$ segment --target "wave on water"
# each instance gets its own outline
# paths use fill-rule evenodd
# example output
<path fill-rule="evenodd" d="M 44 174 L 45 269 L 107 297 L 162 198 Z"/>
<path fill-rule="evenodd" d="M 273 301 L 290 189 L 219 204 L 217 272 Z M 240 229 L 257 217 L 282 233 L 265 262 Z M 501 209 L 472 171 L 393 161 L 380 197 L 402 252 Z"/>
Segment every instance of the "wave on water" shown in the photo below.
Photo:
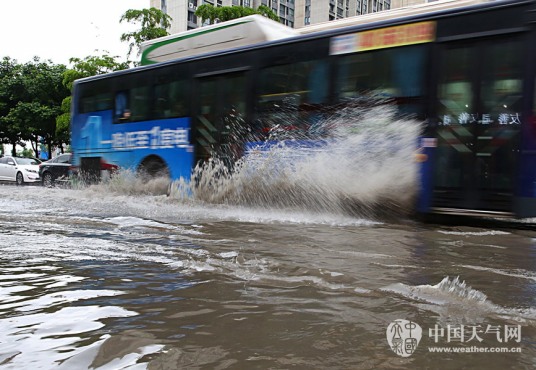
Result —
<path fill-rule="evenodd" d="M 438 233 L 449 235 L 464 236 L 475 236 L 479 237 L 484 236 L 510 235 L 511 233 L 509 232 L 493 230 L 481 231 L 459 231 L 441 230 L 437 230 Z"/>
<path fill-rule="evenodd" d="M 417 168 L 414 158 L 417 140 L 422 126 L 413 120 L 396 118 L 396 107 L 383 105 L 366 109 L 347 108 L 316 126 L 316 130 L 324 131 L 323 140 L 310 140 L 307 135 L 279 141 L 280 129 L 274 127 L 268 140 L 251 149 L 231 167 L 223 160 L 216 157 L 195 168 L 191 181 L 177 181 L 172 185 L 171 196 L 178 199 L 188 199 L 211 204 L 239 205 L 260 208 L 272 208 L 357 215 L 363 217 L 373 217 L 379 215 L 402 214 L 411 211 L 417 188 Z"/>
<path fill-rule="evenodd" d="M 447 276 L 435 285 L 424 285 L 412 286 L 401 283 L 390 285 L 379 290 L 393 293 L 417 302 L 416 304 L 423 309 L 435 312 L 439 315 L 441 320 L 452 322 L 470 322 L 472 323 L 484 321 L 486 317 L 499 318 L 512 322 L 526 321 L 536 325 L 536 310 L 529 310 L 523 309 L 502 307 L 491 302 L 488 298 L 486 294 L 469 286 L 465 281 L 461 281 L 459 277 L 451 278 Z"/>
<path fill-rule="evenodd" d="M 381 290 L 390 291 L 415 300 L 421 301 L 434 304 L 441 305 L 452 303 L 467 303 L 471 302 L 481 304 L 487 302 L 487 296 L 483 293 L 468 286 L 465 281 L 461 281 L 459 277 L 451 278 L 446 276 L 441 282 L 435 285 L 427 285 L 411 286 L 401 283 L 394 284 L 384 288 Z"/>
<path fill-rule="evenodd" d="M 486 267 L 470 265 L 460 265 L 460 267 L 480 271 L 485 271 L 500 275 L 506 276 L 514 278 L 525 279 L 531 280 L 536 282 L 536 273 L 531 272 L 523 269 L 513 269 L 515 270 L 499 269 Z"/>

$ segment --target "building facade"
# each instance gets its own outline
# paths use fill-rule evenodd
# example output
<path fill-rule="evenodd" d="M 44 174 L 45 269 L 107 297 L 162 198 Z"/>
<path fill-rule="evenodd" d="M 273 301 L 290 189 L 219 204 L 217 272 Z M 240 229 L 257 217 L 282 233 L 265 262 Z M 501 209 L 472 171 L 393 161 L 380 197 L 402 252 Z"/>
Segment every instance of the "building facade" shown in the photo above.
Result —
<path fill-rule="evenodd" d="M 392 9 L 393 8 L 402 8 L 407 6 L 416 5 L 427 3 L 431 3 L 439 0 L 391 0 Z"/>
<path fill-rule="evenodd" d="M 281 23 L 294 28 L 298 28 L 313 24 L 390 9 L 396 0 L 150 0 L 150 6 L 161 10 L 172 17 L 172 27 L 167 31 L 172 34 L 196 28 L 202 26 L 201 21 L 194 15 L 198 6 L 204 4 L 210 4 L 214 6 L 242 6 L 256 8 L 261 5 L 269 6 L 279 17 Z M 400 2 L 411 2 L 412 0 L 398 0 Z M 426 2 L 423 0 L 413 0 L 417 2 Z"/>
<path fill-rule="evenodd" d="M 421 4 L 432 2 L 438 0 L 392 0 L 392 7 L 395 8 L 399 8 L 404 7 Z"/>

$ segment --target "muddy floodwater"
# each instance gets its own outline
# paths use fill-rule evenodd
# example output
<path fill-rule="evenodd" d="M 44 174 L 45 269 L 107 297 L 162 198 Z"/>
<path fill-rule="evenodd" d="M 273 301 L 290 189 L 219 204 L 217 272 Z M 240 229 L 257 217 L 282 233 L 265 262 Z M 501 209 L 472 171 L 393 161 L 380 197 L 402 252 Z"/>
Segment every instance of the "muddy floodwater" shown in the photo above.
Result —
<path fill-rule="evenodd" d="M 407 218 L 385 221 L 329 212 L 283 210 L 279 208 L 220 205 L 185 201 L 163 195 L 122 191 L 102 185 L 81 189 L 69 189 L 0 185 L 0 369 L 462 369 L 532 369 L 536 367 L 536 232 L 531 230 L 531 220 L 525 220 L 526 227 L 449 225 L 425 224 Z"/>

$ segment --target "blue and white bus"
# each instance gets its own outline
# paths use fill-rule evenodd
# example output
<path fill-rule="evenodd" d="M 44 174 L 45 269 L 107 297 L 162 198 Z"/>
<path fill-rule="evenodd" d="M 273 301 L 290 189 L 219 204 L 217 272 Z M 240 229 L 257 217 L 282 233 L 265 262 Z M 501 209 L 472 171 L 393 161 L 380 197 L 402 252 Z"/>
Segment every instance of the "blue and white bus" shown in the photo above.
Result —
<path fill-rule="evenodd" d="M 167 175 L 172 179 L 189 178 L 195 165 L 210 158 L 215 149 L 234 158 L 251 142 L 264 139 L 264 123 L 282 107 L 289 107 L 297 123 L 336 110 L 363 91 L 384 90 L 402 113 L 426 123 L 420 142 L 420 191 L 416 209 L 422 213 L 445 212 L 475 212 L 521 217 L 536 216 L 536 94 L 536 1 L 464 1 L 443 1 L 305 28 L 293 35 L 287 34 L 251 44 L 222 50 L 223 41 L 213 50 L 199 46 L 201 54 L 189 53 L 181 58 L 182 42 L 190 42 L 194 36 L 182 35 L 152 42 L 143 55 L 145 66 L 77 81 L 74 87 L 72 115 L 72 144 L 75 164 L 85 171 L 97 173 L 102 163 Z M 241 127 L 230 126 L 226 120 L 229 115 L 240 115 Z M 219 25 L 204 33 L 218 32 Z M 231 33 L 233 39 L 241 38 Z"/>

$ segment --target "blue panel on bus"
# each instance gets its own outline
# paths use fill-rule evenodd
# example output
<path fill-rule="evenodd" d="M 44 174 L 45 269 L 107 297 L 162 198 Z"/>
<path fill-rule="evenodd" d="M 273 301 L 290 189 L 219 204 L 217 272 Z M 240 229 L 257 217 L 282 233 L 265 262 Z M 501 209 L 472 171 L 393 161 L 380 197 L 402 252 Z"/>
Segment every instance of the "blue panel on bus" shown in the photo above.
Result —
<path fill-rule="evenodd" d="M 191 121 L 190 117 L 163 119 L 159 120 L 121 123 L 112 123 L 112 111 L 103 111 L 78 115 L 72 125 L 72 144 L 74 155 L 74 165 L 80 165 L 80 158 L 87 157 L 100 157 L 102 161 L 127 169 L 135 170 L 147 156 L 156 156 L 163 160 L 170 172 L 172 179 L 189 178 L 191 173 L 193 162 L 193 146 L 191 142 Z"/>

